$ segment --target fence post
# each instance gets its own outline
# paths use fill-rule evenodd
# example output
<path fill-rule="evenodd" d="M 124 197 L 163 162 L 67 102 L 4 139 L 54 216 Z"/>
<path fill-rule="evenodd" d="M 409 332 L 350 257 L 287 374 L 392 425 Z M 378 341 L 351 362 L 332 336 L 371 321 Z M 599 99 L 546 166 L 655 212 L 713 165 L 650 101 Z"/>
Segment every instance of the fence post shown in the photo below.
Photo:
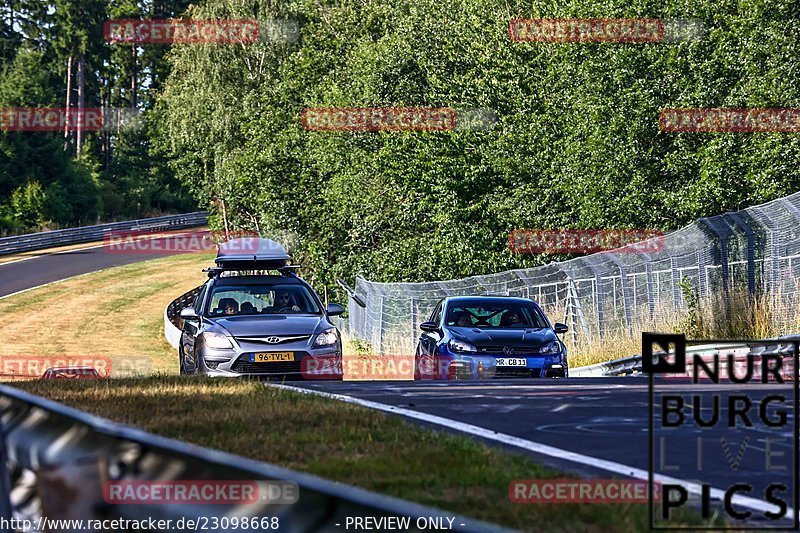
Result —
<path fill-rule="evenodd" d="M 755 235 L 753 230 L 746 222 L 742 221 L 740 215 L 733 213 L 727 213 L 722 215 L 723 219 L 732 221 L 734 225 L 741 229 L 745 235 L 747 240 L 747 247 L 746 252 L 747 258 L 748 280 L 748 291 L 752 296 L 755 292 Z"/>
<path fill-rule="evenodd" d="M 623 310 L 626 325 L 629 335 L 633 335 L 632 322 L 632 317 L 630 301 L 630 289 L 627 277 L 627 269 L 623 262 L 613 253 L 609 252 L 609 258 L 618 268 L 620 275 L 620 286 Z"/>

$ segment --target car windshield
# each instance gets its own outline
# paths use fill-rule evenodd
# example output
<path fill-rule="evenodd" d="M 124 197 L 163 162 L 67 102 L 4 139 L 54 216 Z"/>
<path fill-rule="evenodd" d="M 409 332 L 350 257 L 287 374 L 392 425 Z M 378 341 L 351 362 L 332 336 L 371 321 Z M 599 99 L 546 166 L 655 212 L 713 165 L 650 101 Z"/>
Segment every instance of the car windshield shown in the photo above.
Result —
<path fill-rule="evenodd" d="M 231 315 L 293 314 L 321 314 L 321 310 L 309 291 L 305 286 L 296 284 L 276 284 L 274 285 L 226 285 L 214 287 L 206 310 L 206 315 L 211 317 Z"/>
<path fill-rule="evenodd" d="M 489 302 L 477 301 L 460 301 L 449 306 L 446 318 L 446 325 L 458 327 L 495 328 L 543 328 L 548 327 L 548 323 L 539 309 L 532 303 L 510 301 L 506 302 Z"/>

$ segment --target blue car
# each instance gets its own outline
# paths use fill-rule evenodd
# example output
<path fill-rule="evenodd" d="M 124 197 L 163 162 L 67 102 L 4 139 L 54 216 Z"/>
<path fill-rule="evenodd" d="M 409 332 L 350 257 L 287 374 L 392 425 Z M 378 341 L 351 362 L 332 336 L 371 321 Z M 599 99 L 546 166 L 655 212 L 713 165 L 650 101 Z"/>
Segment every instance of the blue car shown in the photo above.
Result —
<path fill-rule="evenodd" d="M 510 297 L 477 296 L 445 298 L 438 303 L 429 320 L 420 324 L 421 334 L 415 356 L 415 379 L 486 379 L 496 377 L 568 377 L 568 366 L 566 347 L 557 335 L 567 331 L 567 325 L 560 323 L 551 324 L 540 307 L 529 299 Z"/>

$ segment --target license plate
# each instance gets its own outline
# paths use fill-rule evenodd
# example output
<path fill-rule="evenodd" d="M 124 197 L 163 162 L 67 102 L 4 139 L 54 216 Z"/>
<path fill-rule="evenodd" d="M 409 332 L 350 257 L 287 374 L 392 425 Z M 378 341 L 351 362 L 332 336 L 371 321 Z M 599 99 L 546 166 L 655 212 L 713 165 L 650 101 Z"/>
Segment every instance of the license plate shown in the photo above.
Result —
<path fill-rule="evenodd" d="M 250 362 L 261 363 L 279 362 L 294 361 L 294 352 L 271 352 L 267 353 L 255 353 L 250 355 Z"/>
<path fill-rule="evenodd" d="M 527 361 L 523 358 L 496 358 L 496 365 L 499 366 L 523 366 L 521 367 L 527 366 Z"/>

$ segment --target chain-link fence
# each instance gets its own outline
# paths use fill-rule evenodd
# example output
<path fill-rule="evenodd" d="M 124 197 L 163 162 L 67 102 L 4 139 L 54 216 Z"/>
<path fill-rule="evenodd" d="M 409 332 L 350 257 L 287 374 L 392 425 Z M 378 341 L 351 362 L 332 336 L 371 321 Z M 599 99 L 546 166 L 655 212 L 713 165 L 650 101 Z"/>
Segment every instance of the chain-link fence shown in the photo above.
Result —
<path fill-rule="evenodd" d="M 454 280 L 417 283 L 376 283 L 357 277 L 355 292 L 367 305 L 363 308 L 350 299 L 349 329 L 353 335 L 368 342 L 379 352 L 412 353 L 418 336 L 417 325 L 428 318 L 436 303 L 443 297 L 457 295 L 506 295 L 530 298 L 539 303 L 553 320 L 564 320 L 571 328 L 566 340 L 573 345 L 585 345 L 609 336 L 632 335 L 670 323 L 686 312 L 686 291 L 681 285 L 693 287 L 699 297 L 726 295 L 732 290 L 745 290 L 752 294 L 768 295 L 772 303 L 771 315 L 778 328 L 794 328 L 794 305 L 800 273 L 800 192 L 790 196 L 741 211 L 701 219 L 681 229 L 660 237 L 658 242 L 642 246 L 633 245 L 533 268 L 515 270 Z"/>

